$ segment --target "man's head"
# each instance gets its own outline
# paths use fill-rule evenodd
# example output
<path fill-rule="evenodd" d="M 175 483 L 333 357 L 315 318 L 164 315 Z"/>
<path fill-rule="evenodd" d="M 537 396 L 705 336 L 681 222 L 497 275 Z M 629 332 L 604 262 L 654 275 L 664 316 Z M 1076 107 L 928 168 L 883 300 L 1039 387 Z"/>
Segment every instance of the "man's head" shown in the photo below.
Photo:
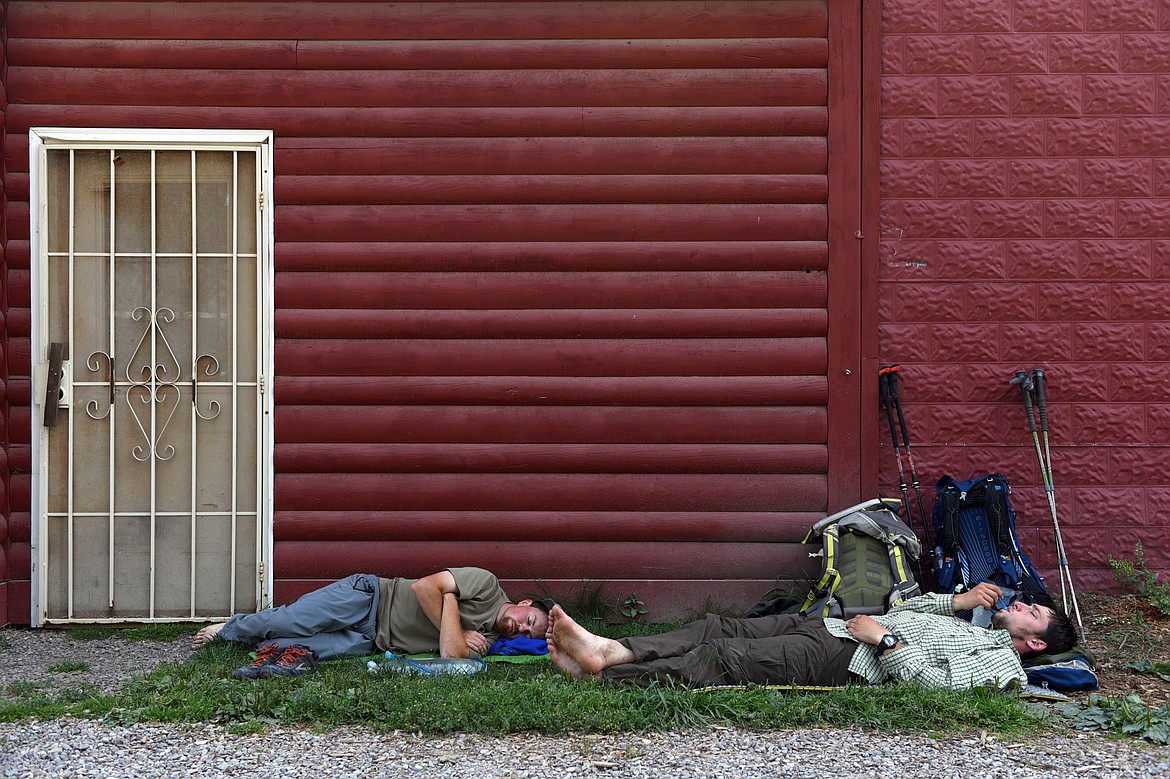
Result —
<path fill-rule="evenodd" d="M 1068 616 L 1050 607 L 1016 601 L 1009 608 L 992 613 L 992 627 L 1007 630 L 1020 656 L 1025 659 L 1041 653 L 1058 654 L 1069 651 L 1077 642 L 1076 632 Z"/>
<path fill-rule="evenodd" d="M 544 602 L 526 599 L 514 604 L 506 604 L 501 610 L 496 626 L 499 634 L 505 638 L 515 638 L 519 636 L 544 640 L 548 625 L 548 607 Z"/>

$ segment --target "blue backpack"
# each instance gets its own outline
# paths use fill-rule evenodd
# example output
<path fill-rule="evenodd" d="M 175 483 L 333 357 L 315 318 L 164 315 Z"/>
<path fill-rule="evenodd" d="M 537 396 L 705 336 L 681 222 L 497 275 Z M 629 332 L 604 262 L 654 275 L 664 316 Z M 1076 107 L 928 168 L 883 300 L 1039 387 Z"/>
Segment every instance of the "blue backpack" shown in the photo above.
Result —
<path fill-rule="evenodd" d="M 1015 515 L 1010 503 L 1010 488 L 1006 479 L 997 473 L 962 481 L 944 475 L 938 482 L 932 520 L 936 542 L 934 569 L 937 591 L 951 593 L 965 591 L 986 580 L 1004 590 L 1005 605 L 1015 600 L 1051 606 L 1053 602 L 1029 557 L 1021 548 L 1016 534 Z M 971 619 L 967 613 L 959 615 Z"/>
<path fill-rule="evenodd" d="M 1038 655 L 1022 662 L 1029 684 L 1061 691 L 1095 690 L 1098 686 L 1098 680 L 1092 655 L 1087 650 L 1080 647 L 1075 647 L 1070 651 L 1055 655 Z"/>

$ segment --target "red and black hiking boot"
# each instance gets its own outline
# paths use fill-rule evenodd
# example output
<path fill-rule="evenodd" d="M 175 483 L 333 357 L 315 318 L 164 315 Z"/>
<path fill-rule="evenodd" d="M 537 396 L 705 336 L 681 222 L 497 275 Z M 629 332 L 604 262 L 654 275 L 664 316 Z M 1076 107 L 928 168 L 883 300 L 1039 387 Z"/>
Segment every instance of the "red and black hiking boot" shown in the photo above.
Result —
<path fill-rule="evenodd" d="M 284 651 L 278 642 L 273 641 L 259 644 L 255 653 L 255 660 L 250 664 L 239 668 L 232 674 L 235 679 L 255 679 L 260 677 L 263 669 L 269 665 L 277 661 Z"/>
<path fill-rule="evenodd" d="M 259 678 L 279 678 L 299 676 L 313 672 L 318 664 L 318 653 L 305 645 L 294 644 L 289 647 L 273 662 L 262 667 L 259 673 Z"/>

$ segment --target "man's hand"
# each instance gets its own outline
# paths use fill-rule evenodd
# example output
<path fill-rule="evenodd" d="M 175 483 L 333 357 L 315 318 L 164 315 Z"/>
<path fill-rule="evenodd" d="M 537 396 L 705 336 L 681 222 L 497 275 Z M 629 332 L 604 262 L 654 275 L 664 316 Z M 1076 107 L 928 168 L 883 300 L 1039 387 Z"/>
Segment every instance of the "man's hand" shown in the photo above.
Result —
<path fill-rule="evenodd" d="M 875 645 L 890 631 L 868 615 L 858 615 L 846 621 L 846 627 L 850 634 L 864 644 Z"/>
<path fill-rule="evenodd" d="M 464 632 L 464 636 L 467 647 L 470 651 L 480 656 L 486 656 L 489 646 L 486 636 L 481 633 L 476 631 L 469 630 Z"/>
<path fill-rule="evenodd" d="M 952 606 L 954 611 L 972 610 L 980 606 L 990 609 L 996 605 L 1002 596 L 1002 592 L 999 587 L 988 582 L 982 582 L 966 592 L 957 594 L 953 597 Z"/>

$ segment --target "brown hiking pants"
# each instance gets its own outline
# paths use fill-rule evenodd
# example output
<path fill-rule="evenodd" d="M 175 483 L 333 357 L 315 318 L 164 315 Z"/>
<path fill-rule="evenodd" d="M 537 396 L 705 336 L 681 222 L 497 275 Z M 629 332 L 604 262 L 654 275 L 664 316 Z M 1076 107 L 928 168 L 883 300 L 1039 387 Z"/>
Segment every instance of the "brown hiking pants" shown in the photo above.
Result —
<path fill-rule="evenodd" d="M 840 686 L 859 679 L 847 670 L 857 646 L 856 642 L 831 635 L 821 619 L 789 614 L 740 619 L 708 614 L 704 618 L 664 634 L 625 638 L 618 641 L 634 653 L 635 662 L 610 667 L 603 672 L 603 678 L 617 682 L 628 682 L 644 685 L 655 679 L 671 678 L 694 686 L 748 684 L 785 684 L 819 686 Z"/>

